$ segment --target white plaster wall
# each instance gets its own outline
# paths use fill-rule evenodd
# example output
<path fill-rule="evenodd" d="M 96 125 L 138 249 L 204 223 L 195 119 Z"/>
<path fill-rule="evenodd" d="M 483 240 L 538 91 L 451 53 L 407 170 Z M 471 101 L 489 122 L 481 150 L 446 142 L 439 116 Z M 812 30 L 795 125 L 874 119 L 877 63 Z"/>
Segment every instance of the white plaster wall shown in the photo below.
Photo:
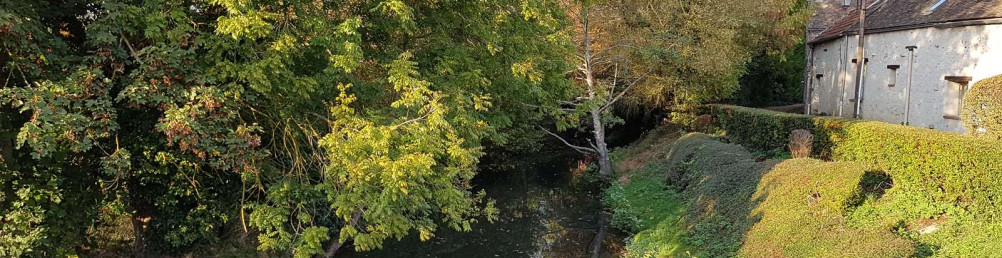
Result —
<path fill-rule="evenodd" d="M 824 114 L 834 116 L 839 114 L 839 101 L 842 97 L 843 91 L 842 87 L 845 74 L 843 72 L 846 61 L 842 60 L 845 56 L 845 41 L 842 39 L 837 39 L 814 46 L 814 55 L 813 68 L 811 71 L 811 86 L 813 90 L 810 96 L 811 109 L 810 114 Z M 823 77 L 820 80 L 815 76 L 822 73 Z"/>
<path fill-rule="evenodd" d="M 909 69 L 913 67 L 909 123 L 913 126 L 960 132 L 964 131 L 962 121 L 946 119 L 946 103 L 951 84 L 944 76 L 973 76 L 971 85 L 980 80 L 1002 73 L 1002 25 L 982 25 L 950 28 L 925 28 L 868 35 L 866 41 L 866 58 L 870 59 L 866 67 L 864 81 L 865 86 L 862 107 L 862 118 L 900 124 L 905 122 L 906 89 L 908 85 Z M 815 45 L 814 70 L 824 70 L 825 79 L 845 77 L 843 82 L 827 82 L 823 85 L 816 85 L 816 93 L 811 96 L 812 114 L 824 113 L 836 116 L 840 96 L 832 93 L 843 85 L 847 87 L 842 116 L 848 117 L 852 115 L 852 104 L 849 100 L 853 98 L 854 86 L 855 64 L 849 63 L 849 67 L 839 76 L 829 76 L 830 64 L 839 62 L 840 56 L 834 49 L 843 49 L 848 56 L 847 60 L 854 59 L 856 54 L 856 36 L 849 36 L 849 47 L 837 47 L 844 42 L 842 38 Z M 899 65 L 896 87 L 889 87 L 890 75 L 889 65 Z M 910 68 L 908 46 L 916 46 L 914 66 Z M 828 47 L 828 52 L 817 52 Z"/>

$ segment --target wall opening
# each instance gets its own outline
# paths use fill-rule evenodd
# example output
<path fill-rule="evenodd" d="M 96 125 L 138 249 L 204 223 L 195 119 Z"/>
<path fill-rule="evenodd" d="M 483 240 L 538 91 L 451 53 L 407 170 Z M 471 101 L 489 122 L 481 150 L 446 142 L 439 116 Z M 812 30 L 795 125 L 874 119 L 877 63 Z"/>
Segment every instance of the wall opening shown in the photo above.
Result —
<path fill-rule="evenodd" d="M 888 65 L 887 67 L 889 70 L 889 80 L 888 87 L 895 87 L 897 84 L 897 78 L 898 70 L 900 67 L 900 65 Z"/>
<path fill-rule="evenodd" d="M 951 120 L 962 120 L 961 115 L 963 100 L 969 88 L 969 84 L 972 79 L 970 76 L 946 76 L 944 79 L 948 81 L 945 97 L 944 112 L 944 118 Z"/>

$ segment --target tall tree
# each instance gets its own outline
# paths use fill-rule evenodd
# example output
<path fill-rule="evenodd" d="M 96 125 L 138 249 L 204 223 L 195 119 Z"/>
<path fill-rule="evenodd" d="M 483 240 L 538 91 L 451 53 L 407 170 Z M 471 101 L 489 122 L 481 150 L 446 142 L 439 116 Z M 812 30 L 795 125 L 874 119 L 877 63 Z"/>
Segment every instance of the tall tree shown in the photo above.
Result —
<path fill-rule="evenodd" d="M 799 28 L 807 13 L 796 6 L 796 0 L 720 1 L 700 0 L 676 1 L 636 0 L 564 0 L 563 4 L 574 22 L 573 30 L 577 51 L 573 61 L 577 67 L 572 73 L 578 87 L 578 95 L 564 102 L 562 108 L 555 109 L 555 115 L 562 118 L 558 124 L 560 130 L 576 127 L 593 132 L 588 146 L 575 145 L 564 140 L 572 149 L 597 156 L 601 175 L 611 175 L 612 171 L 608 157 L 609 150 L 605 141 L 606 127 L 623 122 L 611 113 L 616 106 L 669 111 L 676 122 L 693 119 L 689 112 L 699 103 L 727 98 L 737 90 L 739 77 L 744 73 L 745 64 L 754 53 L 768 49 L 782 49 L 793 45 Z"/>
<path fill-rule="evenodd" d="M 541 0 L 462 1 L 446 0 L 374 0 L 352 1 L 276 0 L 107 0 L 99 1 L 0 1 L 0 38 L 4 39 L 1 131 L 17 132 L 16 147 L 0 168 L 0 256 L 55 256 L 70 253 L 88 240 L 87 232 L 104 212 L 131 216 L 135 252 L 180 254 L 218 238 L 219 227 L 229 224 L 258 232 L 259 250 L 288 251 L 297 256 L 331 255 L 349 241 L 358 251 L 379 248 L 384 240 L 418 232 L 424 240 L 432 237 L 439 224 L 468 231 L 472 222 L 494 212 L 490 202 L 472 191 L 470 181 L 485 143 L 502 145 L 513 141 L 543 117 L 532 106 L 551 106 L 567 92 L 565 54 L 570 53 L 562 13 L 554 2 Z"/>

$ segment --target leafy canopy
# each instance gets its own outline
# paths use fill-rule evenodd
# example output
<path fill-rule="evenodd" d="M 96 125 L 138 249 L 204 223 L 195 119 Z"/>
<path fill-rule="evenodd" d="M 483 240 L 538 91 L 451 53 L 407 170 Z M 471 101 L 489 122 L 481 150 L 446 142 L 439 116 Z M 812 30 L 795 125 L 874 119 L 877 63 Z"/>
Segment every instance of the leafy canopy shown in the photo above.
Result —
<path fill-rule="evenodd" d="M 568 36 L 557 4 L 543 0 L 458 1 L 452 0 L 363 0 L 341 1 L 285 0 L 111 0 L 62 2 L 20 1 L 0 3 L 0 36 L 4 49 L 0 150 L 18 149 L 3 154 L 0 199 L 0 256 L 73 254 L 75 247 L 101 241 L 88 228 L 108 227 L 99 214 L 124 214 L 132 218 L 133 238 L 124 238 L 141 252 L 186 253 L 198 244 L 218 241 L 222 227 L 257 231 L 260 250 L 287 250 L 300 257 L 319 254 L 350 240 L 358 250 L 378 249 L 383 241 L 416 231 L 428 240 L 440 224 L 464 231 L 485 214 L 490 218 L 494 208 L 468 184 L 486 145 L 518 144 L 541 117 L 535 106 L 550 106 L 566 95 L 565 71 Z"/>

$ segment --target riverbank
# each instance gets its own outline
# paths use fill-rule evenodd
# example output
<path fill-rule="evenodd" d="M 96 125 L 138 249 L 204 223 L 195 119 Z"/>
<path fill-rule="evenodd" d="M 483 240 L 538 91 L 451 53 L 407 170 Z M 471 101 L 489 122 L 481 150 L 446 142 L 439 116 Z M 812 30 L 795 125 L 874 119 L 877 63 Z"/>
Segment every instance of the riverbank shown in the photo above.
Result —
<path fill-rule="evenodd" d="M 812 159 L 789 159 L 789 154 L 773 152 L 752 152 L 739 145 L 725 143 L 723 139 L 703 134 L 683 134 L 668 128 L 653 130 L 647 137 L 628 147 L 617 150 L 614 156 L 619 181 L 606 191 L 603 201 L 614 211 L 613 225 L 634 234 L 628 241 L 627 257 L 670 257 L 677 256 L 722 257 L 744 256 L 761 257 L 816 257 L 849 256 L 858 257 L 947 256 L 981 257 L 999 253 L 1000 224 L 955 212 L 921 212 L 956 209 L 949 207 L 929 207 L 934 204 L 912 198 L 918 192 L 896 185 L 892 177 L 880 171 L 872 171 L 855 162 L 828 162 Z"/>

